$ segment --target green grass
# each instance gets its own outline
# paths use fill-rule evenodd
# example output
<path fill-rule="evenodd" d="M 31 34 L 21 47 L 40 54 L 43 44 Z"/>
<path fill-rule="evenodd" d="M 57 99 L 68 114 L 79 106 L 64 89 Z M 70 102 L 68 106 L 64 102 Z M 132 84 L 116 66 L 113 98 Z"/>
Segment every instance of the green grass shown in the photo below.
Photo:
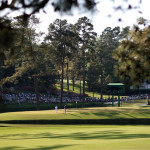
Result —
<path fill-rule="evenodd" d="M 150 126 L 115 126 L 117 125 L 112 126 L 90 125 L 79 125 L 81 126 L 73 125 L 30 125 L 6 125 L 0 124 L 0 150 L 54 150 L 58 149 L 63 150 L 148 150 L 150 147 Z"/>
<path fill-rule="evenodd" d="M 130 100 L 126 101 L 128 102 L 124 101 L 123 104 L 120 104 L 124 107 L 134 107 L 138 106 L 145 107 L 143 106 L 147 105 L 148 101 L 145 99 L 142 99 L 138 100 L 132 100 L 134 101 Z"/>
<path fill-rule="evenodd" d="M 54 150 L 58 149 L 65 150 L 124 150 L 148 150 L 150 147 L 150 126 L 141 126 L 137 125 L 132 126 L 118 125 L 55 125 L 44 125 L 36 124 L 32 125 L 16 124 L 0 124 L 0 150 Z M 121 105 L 123 107 L 103 107 L 87 108 L 67 109 L 67 114 L 65 114 L 63 109 L 59 109 L 57 114 L 55 110 L 33 111 L 0 113 L 0 121 L 13 120 L 49 120 L 54 119 L 58 120 L 65 119 L 100 119 L 135 118 L 150 118 L 150 106 L 145 106 L 147 100 L 137 100 L 133 102 L 130 101 Z"/>
<path fill-rule="evenodd" d="M 111 119 L 130 118 L 134 119 L 139 118 L 150 118 L 150 107 L 143 104 L 146 104 L 146 100 L 135 100 L 137 101 L 124 103 L 120 106 L 122 107 L 100 107 L 82 108 L 77 108 L 67 109 L 67 113 L 65 114 L 63 109 L 58 109 L 58 113 L 57 114 L 53 108 L 53 110 L 35 111 L 31 111 L 13 112 L 1 113 L 0 116 L 0 121 L 13 120 L 48 120 L 71 119 Z"/>
<path fill-rule="evenodd" d="M 69 91 L 72 92 L 79 94 L 80 92 L 80 82 L 78 81 L 76 81 L 74 87 L 74 92 L 73 89 L 73 85 L 70 79 L 69 81 Z M 86 89 L 85 88 L 85 93 L 89 95 L 87 96 L 93 97 L 93 92 L 86 91 L 88 90 Z M 67 80 L 64 80 L 64 91 L 67 92 Z M 98 93 L 94 93 L 94 97 L 99 98 L 100 98 L 100 94 Z M 61 88 L 60 84 L 56 84 L 56 88 L 60 90 Z M 107 98 L 110 96 L 108 95 L 104 95 L 104 99 L 106 97 Z M 81 83 L 81 87 L 83 87 L 82 81 Z M 87 89 L 87 86 L 86 87 Z"/>

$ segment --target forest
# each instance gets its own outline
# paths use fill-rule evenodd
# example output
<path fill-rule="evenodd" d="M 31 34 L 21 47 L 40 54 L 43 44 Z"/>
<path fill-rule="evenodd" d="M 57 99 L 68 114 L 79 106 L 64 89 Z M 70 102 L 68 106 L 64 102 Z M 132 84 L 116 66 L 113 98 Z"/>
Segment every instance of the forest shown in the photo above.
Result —
<path fill-rule="evenodd" d="M 56 83 L 60 82 L 61 88 L 59 93 L 60 95 L 60 101 L 62 106 L 62 99 L 64 91 L 64 80 L 67 80 L 67 93 L 69 93 L 69 81 L 71 81 L 74 88 L 76 81 L 80 81 L 80 95 L 82 92 L 82 99 L 84 105 L 85 93 L 85 88 L 89 91 L 101 93 L 101 99 L 103 98 L 103 94 L 108 92 L 107 87 L 107 83 L 117 83 L 121 82 L 125 83 L 128 88 L 131 84 L 137 86 L 145 80 L 149 81 L 149 46 L 149 32 L 150 30 L 148 21 L 143 18 L 139 18 L 136 25 L 132 27 L 128 26 L 122 29 L 118 26 L 114 28 L 106 27 L 99 37 L 97 34 L 91 22 L 87 17 L 81 17 L 75 24 L 71 24 L 64 20 L 57 19 L 49 25 L 47 34 L 41 32 L 37 33 L 36 29 L 40 24 L 40 19 L 35 16 L 34 11 L 29 15 L 25 14 L 11 18 L 5 16 L 0 18 L 0 23 L 1 27 L 0 32 L 0 83 L 2 90 L 6 88 L 29 90 L 35 91 L 38 104 L 39 92 L 45 92 L 56 93 Z M 24 8 L 29 7 L 37 8 L 33 5 L 23 5 Z M 44 7 L 39 1 L 39 5 L 35 3 L 39 8 Z M 1 5 L 2 10 L 6 8 L 5 6 Z M 55 11 L 57 11 L 56 5 L 54 5 Z M 94 6 L 88 3 L 86 4 Z M 14 8 L 9 7 L 13 10 Z"/>

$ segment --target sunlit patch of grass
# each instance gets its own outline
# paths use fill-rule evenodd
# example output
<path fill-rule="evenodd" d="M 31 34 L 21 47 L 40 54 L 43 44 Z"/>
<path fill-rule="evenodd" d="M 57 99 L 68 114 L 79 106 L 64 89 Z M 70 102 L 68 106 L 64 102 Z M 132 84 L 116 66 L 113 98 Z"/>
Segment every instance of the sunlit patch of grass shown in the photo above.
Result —
<path fill-rule="evenodd" d="M 76 81 L 74 87 L 74 92 L 73 89 L 73 85 L 70 79 L 69 81 L 69 92 L 73 92 L 79 94 L 80 92 L 80 85 L 79 81 Z M 89 95 L 87 96 L 93 97 L 93 92 L 89 92 L 87 89 L 87 87 L 86 85 L 85 93 Z M 64 91 L 67 92 L 67 80 L 64 80 Z M 95 92 L 94 95 L 94 97 L 99 98 L 100 98 L 100 94 Z M 60 90 L 61 88 L 60 84 L 57 83 L 56 86 L 56 88 Z M 104 99 L 106 97 L 107 98 L 111 96 L 109 95 L 103 95 Z M 83 85 L 81 81 L 81 86 L 83 89 Z"/>
<path fill-rule="evenodd" d="M 122 107 L 101 107 L 83 108 L 77 108 L 67 109 L 67 113 L 65 115 L 64 110 L 65 109 L 58 109 L 58 110 L 57 114 L 55 110 L 34 111 L 14 112 L 2 113 L 0 115 L 0 121 L 5 120 L 49 120 L 53 119 L 57 120 L 62 119 L 106 119 L 126 118 L 150 118 L 150 107 L 144 107 L 136 106 L 136 105 L 133 107 L 126 107 L 128 106 Z"/>

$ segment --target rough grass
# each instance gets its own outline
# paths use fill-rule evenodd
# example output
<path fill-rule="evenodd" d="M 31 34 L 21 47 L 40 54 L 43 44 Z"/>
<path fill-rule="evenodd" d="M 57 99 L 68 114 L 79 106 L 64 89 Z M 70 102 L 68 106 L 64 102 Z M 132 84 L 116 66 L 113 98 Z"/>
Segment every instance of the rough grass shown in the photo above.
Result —
<path fill-rule="evenodd" d="M 66 126 L 59 125 L 61 126 L 55 125 L 6 125 L 0 124 L 0 150 L 54 150 L 58 149 L 65 150 L 148 150 L 150 147 L 150 126 L 110 126 L 90 125 L 79 125 L 81 126 L 73 125 Z"/>

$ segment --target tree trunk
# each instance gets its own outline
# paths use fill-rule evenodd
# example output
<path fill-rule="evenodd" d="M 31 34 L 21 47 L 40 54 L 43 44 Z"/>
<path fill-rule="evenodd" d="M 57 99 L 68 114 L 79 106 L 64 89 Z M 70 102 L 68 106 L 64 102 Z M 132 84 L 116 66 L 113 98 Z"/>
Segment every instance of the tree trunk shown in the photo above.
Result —
<path fill-rule="evenodd" d="M 34 77 L 34 85 L 35 89 L 36 101 L 37 110 L 41 109 L 40 108 L 39 105 L 39 98 L 38 85 L 37 77 L 35 75 Z"/>
<path fill-rule="evenodd" d="M 69 83 L 68 70 L 68 59 L 67 61 L 67 91 L 69 94 Z"/>
<path fill-rule="evenodd" d="M 74 76 L 73 78 L 73 92 L 74 90 Z"/>
<path fill-rule="evenodd" d="M 93 91 L 93 99 L 94 97 L 94 89 Z"/>
<path fill-rule="evenodd" d="M 63 69 L 64 64 L 63 62 L 61 68 L 62 66 L 61 70 L 62 68 L 61 79 L 61 88 L 60 101 L 60 105 L 62 109 L 62 103 L 63 91 L 63 84 L 64 72 L 64 67 Z"/>
<path fill-rule="evenodd" d="M 101 82 L 101 99 L 103 99 L 103 71 L 101 69 L 101 78 L 100 76 Z"/>
<path fill-rule="evenodd" d="M 82 107 L 84 107 L 85 103 L 85 51 L 83 49 L 83 90 L 82 103 Z"/>
<path fill-rule="evenodd" d="M 80 82 L 80 102 L 81 100 L 81 93 L 82 95 L 81 90 L 81 79 Z"/>

